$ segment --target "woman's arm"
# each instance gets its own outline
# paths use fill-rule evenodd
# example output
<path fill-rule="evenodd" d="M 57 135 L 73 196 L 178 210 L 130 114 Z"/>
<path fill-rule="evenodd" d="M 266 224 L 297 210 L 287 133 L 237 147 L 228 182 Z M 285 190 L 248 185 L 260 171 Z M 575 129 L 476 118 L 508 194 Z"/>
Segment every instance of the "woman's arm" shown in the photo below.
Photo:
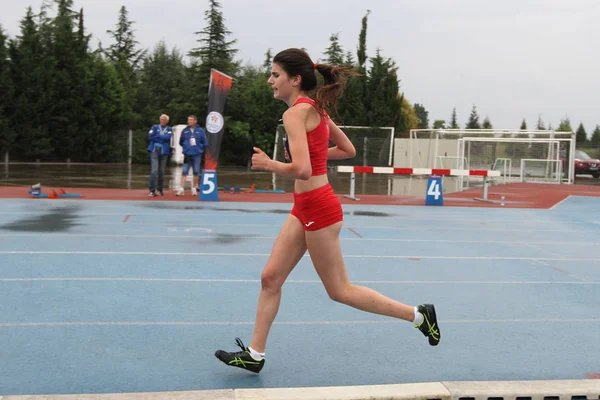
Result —
<path fill-rule="evenodd" d="M 306 107 L 300 106 L 293 107 L 287 110 L 283 116 L 283 123 L 288 136 L 289 147 L 292 154 L 292 163 L 284 163 L 270 159 L 261 149 L 254 147 L 255 153 L 252 158 L 252 168 L 273 172 L 279 175 L 288 176 L 298 179 L 306 180 L 310 178 L 312 174 L 305 124 L 308 111 L 311 106 L 307 105 Z"/>
<path fill-rule="evenodd" d="M 342 130 L 331 120 L 329 121 L 330 135 L 330 140 L 334 142 L 336 146 L 328 149 L 328 159 L 331 160 L 346 159 L 355 157 L 356 151 L 353 144 Z"/>

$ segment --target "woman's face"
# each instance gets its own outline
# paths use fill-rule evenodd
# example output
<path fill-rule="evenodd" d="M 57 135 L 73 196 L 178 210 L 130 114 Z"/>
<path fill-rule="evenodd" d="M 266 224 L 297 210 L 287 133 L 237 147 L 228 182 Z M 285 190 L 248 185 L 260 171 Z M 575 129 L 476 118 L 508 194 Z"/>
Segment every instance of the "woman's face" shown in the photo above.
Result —
<path fill-rule="evenodd" d="M 300 77 L 298 76 L 291 78 L 283 68 L 276 63 L 272 63 L 272 71 L 267 83 L 272 87 L 274 94 L 274 98 L 285 101 L 295 94 L 300 84 Z"/>

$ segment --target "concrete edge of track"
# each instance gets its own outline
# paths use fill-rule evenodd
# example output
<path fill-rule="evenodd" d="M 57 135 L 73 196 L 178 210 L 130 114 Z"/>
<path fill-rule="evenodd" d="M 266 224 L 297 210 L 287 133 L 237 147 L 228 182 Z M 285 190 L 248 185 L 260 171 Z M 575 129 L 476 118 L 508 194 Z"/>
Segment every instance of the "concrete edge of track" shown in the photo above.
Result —
<path fill-rule="evenodd" d="M 331 387 L 279 388 L 257 389 L 237 389 L 194 391 L 101 394 L 10 396 L 0 396 L 0 400 L 260 400 L 399 400 L 457 400 L 465 398 L 476 400 L 492 397 L 505 399 L 528 398 L 532 400 L 543 400 L 549 397 L 553 399 L 572 399 L 573 397 L 591 399 L 600 399 L 600 379 L 582 380 L 513 381 L 486 381 L 442 382 L 384 385 Z"/>

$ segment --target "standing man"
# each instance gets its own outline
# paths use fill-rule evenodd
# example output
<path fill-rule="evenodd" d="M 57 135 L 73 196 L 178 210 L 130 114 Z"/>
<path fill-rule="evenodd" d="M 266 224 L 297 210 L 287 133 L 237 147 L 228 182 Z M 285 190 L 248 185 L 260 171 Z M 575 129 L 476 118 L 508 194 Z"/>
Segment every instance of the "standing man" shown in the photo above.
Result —
<path fill-rule="evenodd" d="M 163 190 L 164 172 L 167 160 L 170 153 L 170 142 L 173 134 L 171 127 L 167 125 L 169 121 L 169 116 L 162 114 L 159 119 L 160 124 L 156 125 L 153 125 L 149 132 L 150 143 L 147 149 L 150 153 L 151 169 L 149 188 L 149 196 L 154 198 L 157 194 L 163 196 Z M 156 182 L 157 175 L 158 173 L 158 182 Z"/>
<path fill-rule="evenodd" d="M 179 143 L 183 150 L 184 158 L 184 162 L 181 179 L 181 185 L 176 194 L 178 196 L 183 196 L 184 192 L 185 182 L 189 173 L 190 164 L 193 170 L 193 182 L 191 190 L 192 197 L 197 195 L 196 189 L 199 185 L 200 166 L 202 155 L 208 146 L 208 142 L 204 130 L 197 125 L 197 117 L 194 115 L 190 115 L 187 122 L 188 126 L 182 130 Z"/>

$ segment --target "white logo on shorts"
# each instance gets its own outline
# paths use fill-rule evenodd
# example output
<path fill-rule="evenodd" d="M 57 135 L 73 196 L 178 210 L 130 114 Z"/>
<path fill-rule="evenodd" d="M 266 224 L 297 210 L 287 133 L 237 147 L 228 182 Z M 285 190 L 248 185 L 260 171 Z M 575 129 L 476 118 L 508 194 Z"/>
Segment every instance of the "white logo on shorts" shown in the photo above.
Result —
<path fill-rule="evenodd" d="M 314 221 L 313 221 L 306 223 L 305 226 L 308 227 L 310 227 L 313 223 L 314 225 Z"/>

